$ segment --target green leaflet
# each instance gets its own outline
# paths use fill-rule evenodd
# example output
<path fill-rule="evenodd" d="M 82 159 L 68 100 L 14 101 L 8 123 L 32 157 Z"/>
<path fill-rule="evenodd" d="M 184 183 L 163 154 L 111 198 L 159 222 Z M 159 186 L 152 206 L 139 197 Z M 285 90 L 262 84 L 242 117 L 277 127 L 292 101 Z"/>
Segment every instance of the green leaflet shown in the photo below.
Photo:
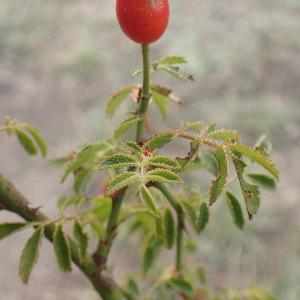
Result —
<path fill-rule="evenodd" d="M 214 139 L 219 140 L 223 140 L 233 142 L 235 142 L 239 140 L 239 135 L 237 131 L 233 130 L 222 129 L 222 130 L 213 131 L 209 133 L 208 132 L 208 136 Z"/>
<path fill-rule="evenodd" d="M 206 271 L 203 267 L 199 267 L 198 269 L 197 267 L 196 274 L 201 283 L 204 284 L 207 282 L 207 276 Z"/>
<path fill-rule="evenodd" d="M 131 277 L 127 279 L 127 281 L 126 286 L 128 290 L 132 293 L 139 296 L 140 292 L 138 285 L 137 280 Z"/>
<path fill-rule="evenodd" d="M 203 202 L 200 207 L 199 217 L 198 222 L 198 232 L 200 232 L 204 230 L 209 220 L 209 210 L 207 204 L 204 202 Z"/>
<path fill-rule="evenodd" d="M 192 286 L 185 278 L 181 277 L 173 277 L 170 279 L 170 283 L 182 292 L 187 294 L 189 295 L 193 293 L 193 288 Z"/>
<path fill-rule="evenodd" d="M 168 209 L 167 209 L 164 214 L 164 219 L 163 217 L 164 225 L 164 229 L 165 239 L 164 237 L 165 244 L 168 249 L 171 249 L 173 246 L 175 238 L 175 224 L 171 211 Z"/>
<path fill-rule="evenodd" d="M 76 173 L 76 175 L 74 179 L 73 188 L 74 192 L 77 194 L 83 194 L 85 191 L 89 183 L 92 176 L 93 172 L 92 168 L 85 168 L 87 169 L 83 169 Z"/>
<path fill-rule="evenodd" d="M 136 166 L 139 164 L 138 163 L 137 159 L 131 156 L 123 154 L 116 154 L 106 158 L 106 159 L 100 162 L 99 167 L 101 169 L 108 169 L 113 168 L 128 167 Z"/>
<path fill-rule="evenodd" d="M 0 224 L 0 240 L 1 240 L 14 233 L 18 231 L 19 230 L 23 229 L 27 224 L 28 223 L 3 223 L 5 224 Z"/>
<path fill-rule="evenodd" d="M 147 142 L 145 146 L 151 151 L 153 151 L 157 150 L 161 148 L 167 143 L 168 143 L 172 140 L 173 136 L 173 134 L 169 134 L 169 133 L 167 134 L 157 135 L 153 137 Z"/>
<path fill-rule="evenodd" d="M 140 121 L 143 120 L 139 117 L 136 116 L 132 117 L 131 117 L 122 122 L 115 131 L 113 135 L 114 139 L 118 139 L 121 138 L 124 133 L 125 133 L 132 127 Z"/>
<path fill-rule="evenodd" d="M 198 231 L 198 222 L 197 213 L 193 206 L 189 203 L 186 201 L 182 201 L 181 203 L 185 212 L 189 218 L 195 230 Z"/>
<path fill-rule="evenodd" d="M 17 129 L 16 132 L 16 134 L 20 143 L 23 147 L 26 152 L 30 155 L 35 155 L 37 154 L 37 150 L 33 142 L 30 137 L 26 133 L 22 131 Z"/>
<path fill-rule="evenodd" d="M 61 270 L 65 272 L 70 272 L 72 268 L 71 265 L 71 256 L 69 242 L 63 230 L 62 225 L 58 225 L 55 230 L 53 239 L 53 243 L 54 251 L 56 256 L 57 262 Z"/>
<path fill-rule="evenodd" d="M 227 204 L 228 206 L 234 222 L 238 228 L 243 229 L 245 223 L 243 214 L 241 206 L 239 201 L 235 195 L 230 192 L 227 192 L 226 194 L 227 200 Z"/>
<path fill-rule="evenodd" d="M 126 142 L 126 144 L 127 148 L 133 152 L 134 153 L 139 155 L 143 154 L 143 150 L 136 142 L 132 141 L 130 141 Z"/>
<path fill-rule="evenodd" d="M 61 182 L 64 182 L 68 176 L 70 174 L 74 172 L 79 168 L 84 165 L 94 160 L 99 157 L 99 153 L 102 152 L 107 151 L 110 147 L 110 145 L 106 142 L 101 142 L 99 143 L 93 144 L 86 147 L 78 153 L 74 159 L 66 165 L 63 176 L 62 177 Z"/>
<path fill-rule="evenodd" d="M 146 274 L 148 272 L 153 265 L 155 261 L 156 257 L 157 259 L 159 248 L 160 250 L 161 243 L 154 238 L 156 237 L 151 237 L 149 240 L 144 253 L 143 260 L 143 270 Z"/>
<path fill-rule="evenodd" d="M 83 259 L 86 257 L 88 244 L 88 236 L 83 230 L 80 223 L 77 221 L 75 221 L 73 227 L 73 235 L 76 240 L 77 245 L 79 250 L 80 258 Z"/>
<path fill-rule="evenodd" d="M 41 244 L 42 239 L 44 230 L 42 227 L 39 227 L 28 240 L 26 243 L 21 255 L 19 267 L 19 272 L 22 282 L 27 284 L 32 270 L 38 259 L 40 246 Z"/>
<path fill-rule="evenodd" d="M 163 58 L 159 60 L 154 63 L 156 65 L 173 65 L 186 64 L 187 62 L 186 58 L 182 56 L 174 55 L 172 56 L 168 56 Z"/>
<path fill-rule="evenodd" d="M 237 159 L 233 160 L 242 191 L 248 213 L 249 219 L 251 220 L 255 214 L 256 214 L 260 204 L 260 195 L 258 187 L 255 185 L 250 184 L 245 181 L 243 176 L 244 170 L 247 165 L 241 160 Z"/>
<path fill-rule="evenodd" d="M 200 158 L 201 162 L 212 174 L 216 176 L 219 174 L 218 167 L 218 163 L 215 156 L 213 152 L 207 151 L 202 151 L 200 154 Z"/>
<path fill-rule="evenodd" d="M 102 222 L 107 220 L 109 217 L 111 213 L 112 205 L 112 199 L 109 197 L 97 196 L 99 197 L 94 197 L 91 202 L 93 207 L 91 212 L 95 217 L 97 220 Z"/>
<path fill-rule="evenodd" d="M 180 68 L 176 66 L 170 65 L 160 65 L 156 67 L 158 68 L 156 69 L 161 70 L 178 79 L 188 82 L 193 82 L 195 81 L 193 76 L 191 75 L 187 75 L 183 74 L 180 72 Z"/>
<path fill-rule="evenodd" d="M 169 104 L 169 100 L 168 96 L 165 95 L 156 91 L 157 90 L 152 89 L 152 98 L 155 104 L 159 110 L 163 118 L 166 118 L 168 112 Z"/>
<path fill-rule="evenodd" d="M 113 116 L 116 111 L 119 107 L 130 94 L 134 88 L 138 88 L 137 87 L 136 85 L 127 85 L 122 87 L 118 90 L 118 91 L 114 93 L 108 101 L 106 107 L 106 111 L 107 115 L 112 116 Z"/>
<path fill-rule="evenodd" d="M 259 164 L 267 170 L 278 180 L 279 176 L 278 170 L 271 160 L 270 159 L 266 154 L 260 151 L 251 149 L 247 147 L 240 145 L 232 145 L 231 148 L 232 151 L 244 155 L 248 157 L 252 160 Z"/>
<path fill-rule="evenodd" d="M 150 181 L 167 182 L 172 183 L 181 181 L 179 176 L 175 173 L 171 171 L 163 169 L 155 169 L 150 171 L 143 177 L 146 179 Z"/>
<path fill-rule="evenodd" d="M 276 187 L 276 181 L 271 177 L 264 174 L 256 173 L 247 173 L 247 176 L 253 181 L 263 187 L 269 189 L 274 190 Z"/>
<path fill-rule="evenodd" d="M 155 219 L 156 230 L 157 238 L 159 239 L 163 239 L 164 235 L 163 220 L 162 216 L 161 215 L 160 213 Z"/>
<path fill-rule="evenodd" d="M 112 193 L 117 191 L 136 182 L 140 179 L 140 176 L 134 172 L 130 171 L 127 171 L 117 176 L 110 182 L 109 187 L 109 193 Z"/>
<path fill-rule="evenodd" d="M 197 133 L 200 133 L 203 127 L 203 122 L 201 121 L 195 122 L 189 123 L 191 122 L 182 121 L 181 124 L 181 129 L 185 131 L 193 131 Z"/>
<path fill-rule="evenodd" d="M 79 195 L 74 195 L 70 196 L 63 196 L 59 198 L 57 202 L 57 206 L 60 210 L 64 210 L 69 207 L 73 205 L 74 206 L 81 206 L 78 204 L 81 204 L 84 198 L 83 196 Z"/>
<path fill-rule="evenodd" d="M 249 288 L 243 293 L 247 300 L 249 299 L 250 300 L 278 300 L 278 299 L 263 288 L 259 286 L 253 286 Z"/>
<path fill-rule="evenodd" d="M 227 179 L 228 173 L 228 163 L 226 154 L 224 150 L 220 148 L 216 150 L 215 155 L 218 165 L 219 172 L 218 177 L 214 180 L 212 181 L 210 189 L 209 198 L 209 203 L 210 205 L 214 204 L 221 195 L 225 187 Z"/>
<path fill-rule="evenodd" d="M 204 134 L 202 135 L 206 136 L 210 134 L 216 130 L 216 125 L 215 123 L 211 123 L 213 124 L 209 124 L 204 130 Z"/>
<path fill-rule="evenodd" d="M 262 288 L 258 286 L 254 286 L 249 288 L 245 291 L 246 298 L 250 300 L 250 299 L 257 300 L 276 300 L 278 299 L 269 293 L 269 292 Z"/>
<path fill-rule="evenodd" d="M 194 81 L 193 77 L 191 75 L 189 76 L 184 75 L 180 73 L 180 65 L 184 64 L 186 63 L 186 59 L 184 57 L 180 56 L 169 56 L 157 61 L 153 64 L 153 67 L 154 71 L 160 70 L 164 71 L 168 73 L 176 78 L 187 81 Z"/>
<path fill-rule="evenodd" d="M 29 126 L 25 128 L 30 134 L 33 138 L 37 145 L 43 157 L 46 157 L 48 151 L 46 143 L 41 135 L 37 130 L 37 129 L 31 126 Z"/>
<path fill-rule="evenodd" d="M 146 186 L 141 186 L 140 191 L 140 198 L 142 202 L 149 210 L 155 214 L 159 213 L 158 212 L 158 209 L 157 204 L 156 204 L 150 191 Z"/>
<path fill-rule="evenodd" d="M 171 158 L 167 156 L 158 155 L 153 157 L 152 157 L 147 160 L 147 163 L 152 166 L 160 168 L 171 169 L 175 170 L 180 168 L 180 166 L 178 162 L 174 159 Z"/>

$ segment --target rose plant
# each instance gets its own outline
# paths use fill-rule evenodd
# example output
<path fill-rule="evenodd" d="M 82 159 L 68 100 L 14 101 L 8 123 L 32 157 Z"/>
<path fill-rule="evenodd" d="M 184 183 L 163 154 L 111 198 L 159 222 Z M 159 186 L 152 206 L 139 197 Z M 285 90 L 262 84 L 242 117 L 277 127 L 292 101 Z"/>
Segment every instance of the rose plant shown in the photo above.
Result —
<path fill-rule="evenodd" d="M 73 191 L 58 200 L 59 216 L 51 220 L 43 214 L 40 208 L 32 208 L 28 201 L 4 176 L 0 175 L 0 201 L 1 209 L 15 213 L 23 218 L 24 222 L 6 223 L 0 224 L 0 239 L 31 226 L 33 233 L 26 243 L 21 255 L 19 272 L 22 281 L 27 284 L 32 270 L 38 259 L 40 244 L 45 236 L 52 243 L 57 262 L 62 271 L 70 272 L 74 263 L 91 282 L 101 298 L 105 300 L 162 299 L 275 299 L 260 287 L 251 287 L 239 292 L 227 289 L 218 293 L 204 287 L 205 270 L 196 264 L 189 267 L 185 259 L 188 251 L 197 246 L 197 237 L 205 228 L 209 220 L 209 212 L 221 197 L 225 200 L 234 223 L 241 230 L 245 225 L 243 201 L 247 217 L 251 220 L 258 211 L 260 203 L 260 187 L 274 187 L 278 178 L 278 170 L 269 158 L 270 142 L 262 137 L 253 148 L 243 144 L 237 131 L 229 129 L 217 129 L 215 124 L 204 125 L 201 121 L 180 123 L 178 128 L 146 137 L 144 133 L 145 121 L 152 106 L 157 106 L 163 117 L 167 115 L 169 102 L 178 99 L 170 88 L 153 82 L 151 77 L 157 72 L 165 72 L 181 80 L 193 82 L 193 77 L 181 73 L 181 65 L 186 63 L 186 58 L 179 56 L 169 56 L 151 63 L 149 57 L 149 44 L 160 38 L 166 29 L 169 19 L 169 4 L 167 0 L 116 0 L 117 17 L 121 28 L 128 37 L 141 46 L 143 62 L 143 68 L 134 72 L 133 76 L 143 75 L 143 84 L 129 84 L 122 87 L 108 100 L 106 108 L 107 115 L 112 117 L 123 102 L 131 98 L 135 104 L 135 110 L 120 123 L 111 137 L 88 145 L 64 157 L 50 162 L 63 168 L 62 182 L 73 176 Z M 142 272 L 138 275 L 129 274 L 124 283 L 116 282 L 108 262 L 112 247 L 121 230 L 125 236 L 136 236 L 142 249 Z M 46 158 L 47 146 L 40 133 L 33 126 L 8 117 L 0 131 L 16 137 L 29 155 L 35 155 L 39 152 Z M 187 172 L 207 169 L 213 178 L 206 193 L 185 181 Z M 163 148 L 179 139 L 186 143 L 188 150 L 185 156 L 177 157 L 167 154 Z M 103 180 L 101 192 L 92 195 L 89 189 L 89 183 L 99 171 Z M 157 264 L 165 250 L 174 251 L 174 262 L 170 267 Z M 252 165 L 258 165 L 270 174 L 252 172 Z M 240 185 L 241 197 L 232 191 L 231 187 L 236 182 Z M 72 224 L 72 233 L 65 230 L 66 224 Z M 136 136 L 130 137 L 134 130 Z"/>

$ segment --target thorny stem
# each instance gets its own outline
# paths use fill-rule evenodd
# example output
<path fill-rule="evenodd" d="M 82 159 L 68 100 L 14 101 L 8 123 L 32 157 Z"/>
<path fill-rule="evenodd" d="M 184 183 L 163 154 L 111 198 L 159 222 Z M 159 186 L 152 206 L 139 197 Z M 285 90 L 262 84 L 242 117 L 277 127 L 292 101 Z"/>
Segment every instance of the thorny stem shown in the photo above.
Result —
<path fill-rule="evenodd" d="M 37 209 L 31 207 L 29 202 L 13 185 L 13 184 L 0 174 L 0 202 L 1 208 L 17 214 L 24 219 L 29 222 L 45 223 L 49 222 L 49 219 Z M 90 256 L 89 255 L 83 263 L 78 256 L 77 246 L 70 237 L 69 240 L 70 248 L 72 260 L 91 282 L 96 290 L 103 300 L 120 300 L 120 291 L 116 284 L 110 276 L 109 274 L 100 274 L 97 270 Z M 55 226 L 52 224 L 45 226 L 45 237 L 51 242 L 52 242 Z"/>

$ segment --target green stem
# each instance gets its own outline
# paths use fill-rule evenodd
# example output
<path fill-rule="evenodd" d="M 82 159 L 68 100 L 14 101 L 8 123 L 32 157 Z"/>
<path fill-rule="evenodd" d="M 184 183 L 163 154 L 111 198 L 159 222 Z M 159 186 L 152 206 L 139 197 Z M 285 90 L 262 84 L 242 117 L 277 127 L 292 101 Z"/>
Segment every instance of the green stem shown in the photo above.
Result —
<path fill-rule="evenodd" d="M 100 271 L 104 270 L 106 267 L 109 254 L 114 240 L 117 233 L 118 220 L 125 193 L 126 193 L 126 189 L 124 189 L 112 197 L 112 207 L 110 216 L 107 224 L 106 231 L 106 239 L 104 240 L 100 239 L 96 250 L 93 256 L 95 262 L 97 266 Z"/>
<path fill-rule="evenodd" d="M 184 219 L 184 215 L 181 207 L 177 200 L 174 196 L 170 190 L 168 186 L 162 183 L 155 183 L 155 185 L 162 193 L 169 202 L 176 212 L 177 216 L 177 230 L 176 251 L 176 264 L 175 262 L 177 272 L 181 273 L 182 271 L 182 267 L 183 245 L 183 241 Z"/>
<path fill-rule="evenodd" d="M 182 211 L 180 209 L 180 212 L 177 212 L 177 232 L 176 251 L 176 268 L 177 272 L 181 273 L 182 271 L 182 265 L 183 247 L 183 238 L 184 220 L 184 216 Z"/>
<path fill-rule="evenodd" d="M 112 208 L 111 212 L 106 229 L 106 240 L 100 240 L 97 248 L 93 256 L 96 263 L 99 269 L 101 270 L 105 269 L 108 257 L 113 241 L 115 237 L 118 224 L 118 220 L 125 194 L 127 189 L 123 189 L 123 190 L 112 198 Z M 143 86 L 139 109 L 138 108 L 137 115 L 141 117 L 141 121 L 137 123 L 136 137 L 136 141 L 140 142 L 143 136 L 144 126 L 144 118 L 147 111 L 149 105 L 150 95 L 150 82 L 149 49 L 149 45 L 142 45 L 143 69 Z"/>
<path fill-rule="evenodd" d="M 149 45 L 145 44 L 147 45 L 142 45 L 143 65 L 143 81 L 142 94 L 140 100 L 140 106 L 138 110 L 137 115 L 142 119 L 137 123 L 136 140 L 138 142 L 140 142 L 143 136 L 144 128 L 144 121 L 146 113 L 148 109 L 149 103 L 151 97 L 150 88 L 150 73 L 149 52 Z"/>

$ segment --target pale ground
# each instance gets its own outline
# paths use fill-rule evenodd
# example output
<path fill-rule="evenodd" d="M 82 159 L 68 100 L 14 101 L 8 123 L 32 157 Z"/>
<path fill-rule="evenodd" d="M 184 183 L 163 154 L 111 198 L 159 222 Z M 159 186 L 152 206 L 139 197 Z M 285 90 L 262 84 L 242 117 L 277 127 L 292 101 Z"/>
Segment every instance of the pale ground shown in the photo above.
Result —
<path fill-rule="evenodd" d="M 240 288 L 255 282 L 268 287 L 283 300 L 295 300 L 300 298 L 300 241 L 299 237 L 300 227 L 299 147 L 300 143 L 300 6 L 297 0 L 239 0 L 185 1 L 173 0 L 170 30 L 161 41 L 153 46 L 153 57 L 157 58 L 169 54 L 184 54 L 191 64 L 185 70 L 195 74 L 197 81 L 194 85 L 179 84 L 162 76 L 156 79 L 177 87 L 175 91 L 186 100 L 185 107 L 172 107 L 171 126 L 177 126 L 179 119 L 201 119 L 241 129 L 246 142 L 252 143 L 260 133 L 267 133 L 274 143 L 274 159 L 281 169 L 281 178 L 278 191 L 265 194 L 261 211 L 255 221 L 242 234 L 233 228 L 221 204 L 213 210 L 212 222 L 200 241 L 201 249 L 197 259 L 207 267 L 210 285 L 218 287 L 228 285 Z M 114 20 L 114 1 L 2 0 L 0 4 L 0 120 L 9 115 L 34 124 L 40 129 L 48 142 L 51 158 L 67 153 L 79 145 L 108 135 L 118 119 L 106 120 L 103 110 L 105 100 L 118 86 L 131 80 L 129 75 L 139 64 L 139 56 L 137 47 L 124 38 Z M 40 260 L 33 273 L 29 285 L 25 288 L 18 279 L 18 261 L 21 249 L 29 232 L 22 232 L 0 242 L 0 300 L 56 300 L 97 299 L 84 277 L 76 270 L 67 275 L 61 273 L 55 263 L 49 242 L 43 242 Z M 26 156 L 12 137 L 0 136 L 0 171 L 13 180 L 18 189 L 27 196 L 34 205 L 43 206 L 43 211 L 53 216 L 56 212 L 55 201 L 62 194 L 68 191 L 70 182 L 62 186 L 59 182 L 60 171 L 47 167 L 43 160 Z M 128 245 L 112 259 L 113 264 L 120 265 L 119 278 L 135 265 L 135 254 Z M 0 222 L 15 220 L 15 216 L 0 212 Z M 157 118 L 156 127 L 167 127 Z"/>

